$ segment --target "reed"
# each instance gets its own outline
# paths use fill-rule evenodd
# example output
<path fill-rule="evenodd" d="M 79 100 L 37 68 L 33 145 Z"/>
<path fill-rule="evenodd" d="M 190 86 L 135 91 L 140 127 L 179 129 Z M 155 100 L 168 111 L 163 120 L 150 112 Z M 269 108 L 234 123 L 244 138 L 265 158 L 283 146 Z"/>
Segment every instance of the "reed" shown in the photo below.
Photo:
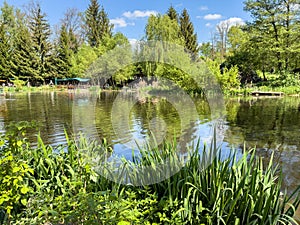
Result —
<path fill-rule="evenodd" d="M 221 157 L 221 150 L 217 148 L 214 141 L 210 146 L 200 147 L 199 143 L 189 149 L 184 159 L 176 150 L 177 144 L 175 140 L 171 143 L 166 142 L 159 147 L 153 148 L 149 145 L 139 151 L 142 153 L 138 156 L 133 155 L 133 161 L 124 163 L 118 172 L 122 172 L 116 181 L 128 180 L 141 182 L 140 186 L 124 185 L 110 180 L 98 174 L 93 161 L 94 154 L 103 153 L 107 156 L 112 152 L 105 140 L 101 146 L 83 137 L 76 141 L 66 135 L 67 144 L 54 147 L 44 144 L 42 140 L 38 135 L 37 147 L 32 148 L 24 137 L 25 127 L 17 124 L 14 130 L 16 134 L 8 132 L 1 137 L 0 156 L 1 163 L 0 174 L 0 224 L 44 224 L 48 223 L 57 224 L 234 224 L 296 224 L 293 216 L 299 204 L 299 188 L 290 196 L 281 190 L 281 176 L 278 168 L 271 159 L 267 166 L 263 163 L 261 158 L 257 157 L 254 149 L 245 153 L 240 158 L 234 149 L 231 154 L 225 159 Z M 153 168 L 148 175 L 162 176 L 161 182 L 147 185 L 146 173 L 141 175 L 134 170 L 145 166 Z M 165 162 L 167 158 L 169 169 L 179 170 L 166 180 L 161 167 L 155 165 Z M 14 191 L 10 196 L 8 189 Z"/>

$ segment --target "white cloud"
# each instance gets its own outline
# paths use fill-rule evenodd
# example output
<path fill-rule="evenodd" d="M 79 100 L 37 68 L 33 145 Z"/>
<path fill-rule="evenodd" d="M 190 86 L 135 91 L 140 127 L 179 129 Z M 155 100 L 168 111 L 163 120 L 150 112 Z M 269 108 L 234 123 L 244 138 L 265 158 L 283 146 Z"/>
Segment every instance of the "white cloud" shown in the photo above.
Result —
<path fill-rule="evenodd" d="M 208 7 L 206 6 L 200 6 L 199 9 L 200 11 L 204 11 L 208 10 Z"/>
<path fill-rule="evenodd" d="M 206 23 L 205 26 L 207 27 L 211 27 L 211 23 Z"/>
<path fill-rule="evenodd" d="M 110 21 L 113 25 L 114 23 L 114 26 L 115 28 L 120 27 L 127 27 L 128 25 L 132 25 L 132 26 L 136 24 L 132 23 L 127 23 L 124 18 L 114 18 L 116 19 L 111 19 Z"/>
<path fill-rule="evenodd" d="M 157 13 L 157 12 L 153 10 L 139 11 L 141 10 L 136 10 L 132 12 L 128 11 L 124 13 L 123 14 L 124 17 L 129 18 L 136 18 L 149 17 L 151 15 L 156 15 Z"/>
<path fill-rule="evenodd" d="M 218 14 L 208 14 L 203 17 L 205 20 L 215 20 L 223 18 L 222 17 L 222 15 Z"/>
<path fill-rule="evenodd" d="M 219 24 L 219 25 L 223 26 L 225 25 L 229 27 L 229 28 L 233 26 L 239 25 L 243 25 L 246 23 L 243 20 L 243 19 L 236 17 L 232 17 L 226 20 L 221 21 Z"/>
<path fill-rule="evenodd" d="M 130 46 L 135 46 L 137 44 L 138 40 L 133 38 L 130 38 L 128 39 L 130 44 L 132 45 Z"/>

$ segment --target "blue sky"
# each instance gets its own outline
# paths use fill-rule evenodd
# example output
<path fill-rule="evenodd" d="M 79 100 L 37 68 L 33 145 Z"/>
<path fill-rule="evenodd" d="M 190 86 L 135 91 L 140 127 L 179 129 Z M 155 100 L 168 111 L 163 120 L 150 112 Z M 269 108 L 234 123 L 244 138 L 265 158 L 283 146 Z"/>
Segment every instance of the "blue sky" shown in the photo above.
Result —
<path fill-rule="evenodd" d="M 153 1 L 147 0 L 99 0 L 99 4 L 103 6 L 109 17 L 115 25 L 114 32 L 120 31 L 125 34 L 132 41 L 141 39 L 144 34 L 145 25 L 150 14 L 157 13 L 165 13 L 171 4 L 179 13 L 185 8 L 187 9 L 194 25 L 195 31 L 197 33 L 199 43 L 203 42 L 210 41 L 212 35 L 215 31 L 215 26 L 222 21 L 228 20 L 232 23 L 249 21 L 250 17 L 249 14 L 243 11 L 243 1 L 235 0 L 160 0 L 162 1 L 154 0 Z M 42 9 L 47 15 L 47 17 L 52 27 L 57 24 L 58 24 L 64 13 L 69 8 L 76 8 L 81 11 L 85 11 L 89 3 L 89 0 L 40 0 Z M 30 0 L 6 0 L 8 4 L 17 6 L 21 8 L 30 2 Z"/>

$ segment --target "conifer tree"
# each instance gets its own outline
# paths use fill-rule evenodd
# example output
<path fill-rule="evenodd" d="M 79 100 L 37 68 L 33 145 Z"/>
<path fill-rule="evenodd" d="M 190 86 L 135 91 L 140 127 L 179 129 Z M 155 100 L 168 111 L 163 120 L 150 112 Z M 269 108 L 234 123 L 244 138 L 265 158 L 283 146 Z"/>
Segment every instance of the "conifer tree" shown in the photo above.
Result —
<path fill-rule="evenodd" d="M 22 20 L 19 20 L 18 29 L 14 46 L 13 56 L 11 62 L 11 72 L 13 77 L 17 77 L 18 79 L 27 80 L 31 80 L 39 76 L 38 71 L 34 68 L 38 67 L 35 65 L 38 60 L 36 58 L 36 53 L 35 55 L 33 44 L 30 33 L 28 29 L 25 25 Z"/>
<path fill-rule="evenodd" d="M 17 32 L 16 25 L 16 12 L 17 10 L 12 6 L 8 5 L 6 1 L 4 1 L 4 3 L 0 10 L 0 76 L 2 79 L 6 79 L 10 77 L 11 75 L 11 63 L 12 53 L 14 48 L 16 32 Z"/>
<path fill-rule="evenodd" d="M 186 9 L 184 9 L 180 17 L 180 29 L 182 37 L 184 38 L 185 48 L 190 51 L 193 55 L 193 57 L 194 59 L 197 55 L 199 50 L 197 42 L 197 36 L 194 32 L 194 28 L 189 16 L 189 15 Z"/>
<path fill-rule="evenodd" d="M 35 55 L 34 59 L 35 61 L 34 68 L 36 71 L 34 78 L 43 80 L 51 75 L 52 69 L 51 59 L 52 61 L 51 54 L 51 44 L 49 38 L 51 33 L 50 26 L 46 18 L 46 14 L 43 13 L 39 4 L 37 4 L 32 6 L 30 10 L 29 21 L 29 28 L 31 33 L 34 51 Z"/>
<path fill-rule="evenodd" d="M 108 16 L 108 15 L 105 11 L 103 7 L 102 7 L 99 15 L 100 19 L 100 25 L 99 23 L 100 28 L 101 40 L 106 36 L 108 37 L 112 37 L 112 33 L 113 25 L 111 24 L 110 23 Z"/>
<path fill-rule="evenodd" d="M 71 65 L 71 60 L 72 56 L 76 50 L 76 46 L 72 45 L 74 44 L 72 31 L 68 31 L 65 25 L 63 23 L 60 30 L 60 34 L 58 42 L 56 51 L 57 51 L 56 65 L 56 69 L 57 71 L 56 75 L 62 77 L 69 77 L 70 75 L 70 71 L 72 64 Z"/>
<path fill-rule="evenodd" d="M 88 42 L 91 47 L 96 47 L 100 45 L 104 37 L 107 36 L 111 37 L 112 35 L 112 30 L 113 26 L 110 24 L 107 13 L 105 12 L 103 6 L 100 10 L 100 6 L 97 0 L 91 0 L 88 8 L 85 13 L 85 27 L 86 31 L 87 39 Z"/>
<path fill-rule="evenodd" d="M 2 22 L 0 25 L 0 78 L 3 79 L 7 79 L 9 76 L 10 67 L 8 62 L 10 61 L 10 50 L 11 50 L 8 38 L 4 28 L 4 24 Z"/>
<path fill-rule="evenodd" d="M 168 17 L 169 16 L 171 20 L 174 20 L 178 23 L 179 22 L 178 15 L 177 11 L 176 11 L 172 5 L 171 5 L 168 10 L 167 13 Z"/>

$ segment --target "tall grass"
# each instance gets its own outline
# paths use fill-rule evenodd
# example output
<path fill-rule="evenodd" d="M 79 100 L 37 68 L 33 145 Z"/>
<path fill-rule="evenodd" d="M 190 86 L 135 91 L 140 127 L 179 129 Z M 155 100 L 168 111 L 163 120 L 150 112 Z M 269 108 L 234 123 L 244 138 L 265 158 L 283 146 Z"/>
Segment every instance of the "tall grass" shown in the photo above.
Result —
<path fill-rule="evenodd" d="M 220 150 L 212 143 L 209 149 L 205 146 L 203 151 L 200 152 L 199 145 L 197 145 L 183 168 L 171 177 L 159 183 L 154 184 L 148 187 L 158 195 L 159 199 L 167 202 L 171 210 L 174 203 L 176 206 L 174 210 L 169 211 L 174 215 L 178 216 L 180 223 L 191 224 L 287 224 L 294 222 L 293 215 L 299 204 L 299 195 L 298 188 L 290 197 L 281 192 L 281 185 L 282 177 L 277 175 L 279 168 L 273 165 L 273 156 L 267 165 L 264 165 L 262 159 L 257 157 L 254 149 L 246 153 L 239 159 L 237 159 L 237 152 L 233 151 L 227 159 L 222 159 Z M 157 163 L 157 155 L 171 153 L 170 149 L 164 149 L 162 154 L 157 148 L 153 151 L 143 155 L 142 160 L 139 164 L 145 163 L 149 165 Z M 170 161 L 176 161 L 177 156 L 173 154 L 168 154 L 168 157 L 176 159 Z M 160 175 L 162 171 L 156 171 L 152 174 Z"/>
<path fill-rule="evenodd" d="M 16 135 L 11 132 L 1 137 L 0 158 L 1 162 L 0 175 L 0 218 L 1 224 L 43 224 L 47 223 L 58 224 L 235 224 L 289 224 L 296 223 L 293 218 L 295 211 L 299 204 L 299 193 L 297 189 L 290 197 L 281 191 L 281 175 L 277 176 L 279 168 L 273 165 L 272 158 L 268 165 L 263 164 L 262 160 L 256 156 L 255 150 L 251 150 L 238 159 L 235 150 L 227 159 L 222 159 L 220 150 L 214 144 L 201 150 L 197 144 L 190 152 L 188 157 L 183 161 L 176 151 L 176 143 L 166 143 L 160 148 L 148 148 L 141 150 L 141 155 L 134 157 L 135 161 L 125 163 L 121 169 L 129 181 L 141 180 L 140 186 L 124 185 L 110 180 L 98 174 L 91 158 L 104 151 L 106 156 L 110 154 L 105 143 L 101 146 L 82 137 L 76 142 L 67 136 L 68 144 L 54 147 L 47 145 L 38 137 L 38 146 L 33 148 L 23 139 L 19 135 L 23 136 L 24 126 L 15 129 Z M 166 158 L 178 165 L 170 168 L 180 170 L 167 179 L 163 179 L 158 183 L 147 185 L 141 174 L 135 173 L 133 169 L 144 166 L 155 165 L 159 162 L 164 162 Z M 161 168 L 153 166 L 150 175 L 164 176 Z M 14 190 L 14 195 L 9 195 L 9 190 Z M 11 177 L 17 181 L 7 182 Z M 119 177 L 120 181 L 125 177 Z"/>

